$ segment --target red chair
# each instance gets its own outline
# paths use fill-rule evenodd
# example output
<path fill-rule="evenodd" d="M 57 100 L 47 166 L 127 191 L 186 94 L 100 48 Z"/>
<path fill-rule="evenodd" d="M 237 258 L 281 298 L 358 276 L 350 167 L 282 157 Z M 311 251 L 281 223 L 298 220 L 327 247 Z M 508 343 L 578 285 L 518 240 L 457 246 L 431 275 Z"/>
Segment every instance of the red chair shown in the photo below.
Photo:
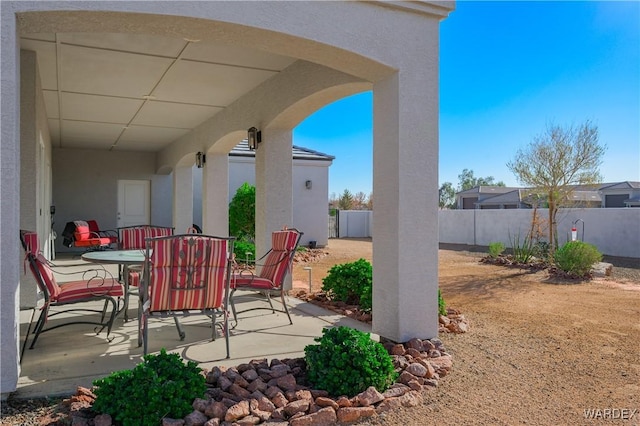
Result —
<path fill-rule="evenodd" d="M 284 282 L 287 275 L 290 271 L 294 256 L 301 237 L 304 234 L 296 229 L 286 229 L 272 233 L 272 248 L 261 258 L 256 260 L 254 266 L 260 268 L 260 272 L 256 275 L 253 269 L 245 268 L 233 274 L 231 282 L 231 289 L 230 302 L 234 317 L 234 321 L 237 325 L 237 314 L 258 309 L 268 309 L 274 312 L 285 312 L 291 325 L 292 320 L 285 302 Z M 234 296 L 237 290 L 256 291 L 266 297 L 270 307 L 255 307 L 236 312 Z M 271 293 L 279 295 L 283 306 L 283 310 L 275 310 L 271 300 Z"/>
<path fill-rule="evenodd" d="M 72 237 L 70 241 L 69 247 L 77 247 L 84 248 L 88 251 L 93 250 L 101 250 L 109 248 L 113 242 L 112 237 L 102 236 L 98 233 L 91 230 L 87 221 L 79 220 L 68 223 L 63 234 L 67 239 L 69 235 L 68 229 L 70 229 L 72 223 L 74 228 L 70 236 Z"/>
<path fill-rule="evenodd" d="M 103 268 L 93 269 L 82 271 L 82 279 L 61 284 L 57 283 L 50 263 L 40 251 L 38 237 L 35 232 L 21 230 L 20 237 L 31 271 L 41 292 L 44 296 L 44 303 L 34 329 L 34 337 L 29 349 L 33 349 L 40 334 L 63 326 L 74 324 L 89 324 L 96 325 L 95 330 L 98 335 L 106 326 L 108 339 L 114 320 L 118 312 L 119 299 L 124 295 L 123 286 Z M 48 319 L 60 314 L 73 311 L 81 311 L 100 314 L 100 321 L 92 320 L 88 317 L 83 317 L 79 320 L 62 323 L 45 328 Z M 104 300 L 104 307 L 100 310 L 80 307 L 61 310 L 52 313 L 51 308 L 77 304 L 91 301 Z M 30 334 L 32 322 L 30 322 L 23 347 L 23 352 Z M 111 313 L 107 316 L 109 305 L 111 305 Z"/>
<path fill-rule="evenodd" d="M 228 298 L 230 285 L 231 267 L 231 254 L 233 250 L 233 238 L 216 237 L 197 234 L 184 234 L 165 237 L 147 238 L 146 256 L 140 290 L 140 302 L 138 312 L 139 324 L 138 345 L 144 345 L 143 353 L 147 355 L 148 337 L 148 318 L 158 318 L 173 317 L 181 340 L 185 339 L 185 334 L 178 320 L 179 316 L 202 314 L 211 318 L 212 340 L 215 340 L 217 326 L 221 327 L 225 334 L 227 358 L 229 358 Z"/>
<path fill-rule="evenodd" d="M 97 221 L 93 220 L 86 220 L 89 227 L 89 231 L 94 235 L 96 235 L 101 238 L 109 238 L 111 244 L 118 244 L 119 238 L 117 230 L 100 230 Z"/>

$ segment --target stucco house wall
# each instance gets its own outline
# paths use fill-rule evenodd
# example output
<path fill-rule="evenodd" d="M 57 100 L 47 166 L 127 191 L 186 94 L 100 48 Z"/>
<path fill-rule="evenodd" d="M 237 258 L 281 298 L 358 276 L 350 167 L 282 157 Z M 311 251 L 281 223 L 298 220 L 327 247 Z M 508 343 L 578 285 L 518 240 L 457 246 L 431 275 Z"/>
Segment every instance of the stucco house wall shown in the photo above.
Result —
<path fill-rule="evenodd" d="M 309 241 L 316 241 L 318 246 L 325 246 L 328 242 L 328 197 L 329 167 L 332 161 L 330 156 L 326 156 L 326 160 L 307 160 L 294 158 L 293 163 L 292 189 L 293 209 L 293 222 L 281 225 L 296 228 L 304 232 L 300 242 L 301 245 L 308 245 Z M 255 157 L 229 155 L 229 201 L 231 200 L 240 186 L 246 182 L 254 186 L 256 185 L 255 166 Z M 202 225 L 202 169 L 195 168 L 193 176 L 194 180 L 194 206 L 193 210 L 194 224 Z M 307 180 L 311 182 L 309 189 L 306 184 Z"/>

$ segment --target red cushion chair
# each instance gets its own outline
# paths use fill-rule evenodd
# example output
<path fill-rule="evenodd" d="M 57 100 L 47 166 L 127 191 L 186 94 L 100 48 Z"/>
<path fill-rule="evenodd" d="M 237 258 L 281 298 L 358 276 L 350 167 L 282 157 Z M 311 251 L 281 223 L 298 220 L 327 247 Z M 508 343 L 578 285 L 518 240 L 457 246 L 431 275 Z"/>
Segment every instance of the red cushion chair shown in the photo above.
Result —
<path fill-rule="evenodd" d="M 216 326 L 221 327 L 225 335 L 227 358 L 230 357 L 227 307 L 231 272 L 231 258 L 229 254 L 233 252 L 233 239 L 196 234 L 183 234 L 171 236 L 151 238 L 147 240 L 146 258 L 140 290 L 139 325 L 138 344 L 144 346 L 144 354 L 147 355 L 148 337 L 148 318 L 156 318 L 173 317 L 181 340 L 186 336 L 178 320 L 178 316 L 185 316 L 199 313 L 211 317 L 212 340 L 215 340 Z"/>
<path fill-rule="evenodd" d="M 91 250 L 95 250 L 108 248 L 112 243 L 112 239 L 109 237 L 102 237 L 97 233 L 90 230 L 89 224 L 85 221 L 77 220 L 79 221 L 74 221 L 75 226 L 75 230 L 73 234 L 73 246 L 85 248 Z"/>
<path fill-rule="evenodd" d="M 41 333 L 71 324 L 92 324 L 97 326 L 94 330 L 98 335 L 106 326 L 108 339 L 115 318 L 118 312 L 119 299 L 124 295 L 124 287 L 103 268 L 82 271 L 83 279 L 59 284 L 57 283 L 50 262 L 40 253 L 38 236 L 35 232 L 27 231 L 20 231 L 20 237 L 30 269 L 40 290 L 44 296 L 44 302 L 33 332 L 34 336 L 30 349 L 34 347 L 38 338 Z M 49 318 L 70 311 L 83 311 L 100 315 L 100 320 L 87 316 L 73 316 L 76 320 L 55 325 L 48 328 L 43 328 Z M 104 300 L 104 306 L 101 310 L 79 307 L 71 308 L 60 311 L 52 312 L 51 308 L 77 304 L 85 302 L 92 302 L 97 300 Z M 31 323 L 30 321 L 22 351 L 26 347 L 31 329 Z M 111 314 L 107 317 L 109 303 L 111 307 Z"/>
<path fill-rule="evenodd" d="M 238 271 L 232 276 L 230 302 L 234 317 L 234 321 L 237 325 L 237 314 L 258 309 L 268 309 L 274 312 L 285 312 L 291 325 L 292 320 L 285 302 L 284 282 L 287 275 L 290 271 L 294 256 L 301 237 L 304 234 L 296 229 L 286 229 L 272 233 L 272 248 L 261 258 L 257 260 L 255 266 L 261 270 L 258 274 L 254 273 L 253 269 L 245 269 Z M 252 290 L 264 295 L 270 307 L 255 307 L 236 312 L 234 295 L 237 290 Z M 283 310 L 275 310 L 270 297 L 273 292 L 279 295 L 283 306 Z"/>
<path fill-rule="evenodd" d="M 109 238 L 111 244 L 118 244 L 118 235 L 117 231 L 113 230 L 100 230 L 97 221 L 93 220 L 86 220 L 89 227 L 89 231 L 94 235 L 96 235 L 101 238 Z"/>

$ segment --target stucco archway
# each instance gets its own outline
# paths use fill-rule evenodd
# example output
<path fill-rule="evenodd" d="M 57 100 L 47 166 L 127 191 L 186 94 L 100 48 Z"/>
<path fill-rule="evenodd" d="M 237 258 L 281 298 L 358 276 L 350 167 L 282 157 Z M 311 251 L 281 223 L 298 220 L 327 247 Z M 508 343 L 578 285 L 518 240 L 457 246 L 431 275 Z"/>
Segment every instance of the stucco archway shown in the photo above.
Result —
<path fill-rule="evenodd" d="M 338 73 L 353 78 L 342 83 L 366 82 L 374 86 L 374 190 L 376 194 L 376 210 L 374 214 L 374 331 L 393 340 L 406 340 L 411 337 L 433 337 L 437 330 L 437 247 L 438 40 L 439 22 L 454 6 L 447 2 L 226 2 L 73 2 L 74 11 L 69 11 L 67 2 L 5 2 L 2 6 L 2 129 L 3 141 L 1 155 L 3 198 L 0 251 L 2 288 L 2 350 L 3 372 L 0 392 L 6 393 L 15 389 L 18 374 L 17 345 L 19 255 L 15 238 L 20 225 L 19 153 L 20 149 L 20 88 L 18 37 L 25 32 L 82 31 L 120 31 L 205 39 L 218 39 L 234 45 L 253 46 L 266 51 L 297 58 L 298 78 L 304 78 L 303 69 L 325 67 L 327 75 Z M 264 126 L 266 136 L 276 141 L 263 151 L 266 160 L 284 156 L 284 148 L 291 143 L 289 118 L 276 119 L 285 108 L 280 108 L 273 116 L 266 111 L 246 117 Z M 211 137 L 196 137 L 181 150 L 174 145 L 160 153 L 157 164 L 174 165 L 187 153 L 200 150 Z M 246 123 L 240 121 L 235 129 L 246 129 Z M 417 260 L 415 247 L 421 247 Z M 264 179 L 271 180 L 267 170 Z"/>

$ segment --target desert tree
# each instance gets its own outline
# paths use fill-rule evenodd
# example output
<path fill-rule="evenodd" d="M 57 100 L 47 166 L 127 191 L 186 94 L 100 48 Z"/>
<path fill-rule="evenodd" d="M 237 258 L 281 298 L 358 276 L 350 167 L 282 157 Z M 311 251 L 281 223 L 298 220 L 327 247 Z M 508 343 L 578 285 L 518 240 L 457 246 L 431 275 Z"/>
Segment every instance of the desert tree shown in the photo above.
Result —
<path fill-rule="evenodd" d="M 494 176 L 480 177 L 475 178 L 473 170 L 467 169 L 463 169 L 462 173 L 458 175 L 459 182 L 458 187 L 458 191 L 463 191 L 474 188 L 480 186 L 505 186 L 504 182 L 501 181 L 495 182 Z"/>
<path fill-rule="evenodd" d="M 444 182 L 439 189 L 439 207 L 442 209 L 447 208 L 451 209 L 456 207 L 455 202 L 455 196 L 456 192 L 451 182 Z"/>
<path fill-rule="evenodd" d="M 353 207 L 354 201 L 354 197 L 352 193 L 347 189 L 346 188 L 340 197 L 339 196 L 338 203 L 338 208 L 342 210 L 351 210 Z"/>
<path fill-rule="evenodd" d="M 558 212 L 558 208 L 569 205 L 570 197 L 576 185 L 591 185 L 601 182 L 601 176 L 599 170 L 607 146 L 600 145 L 598 127 L 588 120 L 581 125 L 564 127 L 554 124 L 548 124 L 544 132 L 534 137 L 527 147 L 518 150 L 513 160 L 507 163 L 507 167 L 511 170 L 522 185 L 529 187 L 532 194 L 537 194 L 545 199 L 548 207 L 548 239 L 552 253 L 558 244 L 556 216 Z"/>

